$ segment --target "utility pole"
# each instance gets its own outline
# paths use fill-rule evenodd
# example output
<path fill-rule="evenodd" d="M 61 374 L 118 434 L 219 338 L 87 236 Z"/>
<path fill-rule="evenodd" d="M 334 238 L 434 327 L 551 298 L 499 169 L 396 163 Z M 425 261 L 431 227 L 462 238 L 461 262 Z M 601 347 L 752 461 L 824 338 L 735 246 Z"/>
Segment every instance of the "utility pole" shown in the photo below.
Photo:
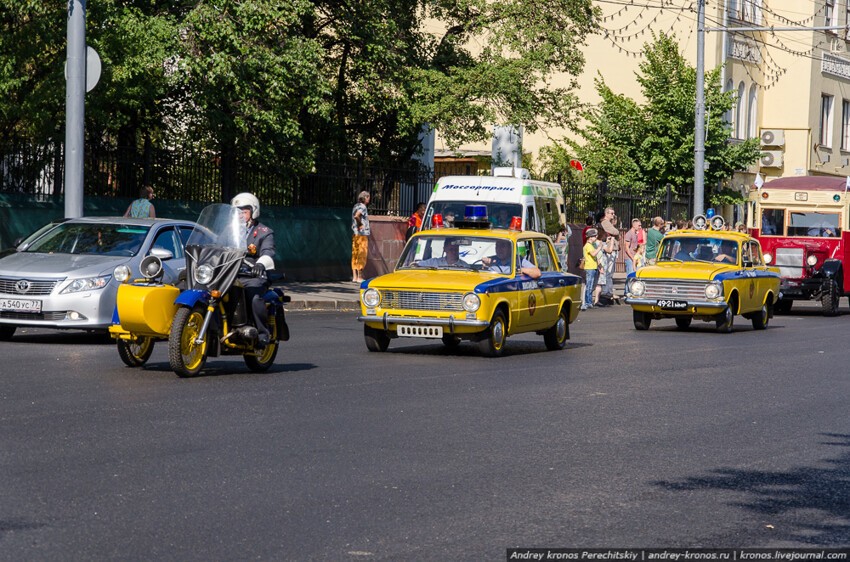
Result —
<path fill-rule="evenodd" d="M 64 180 L 65 200 L 65 218 L 77 218 L 83 216 L 84 142 L 84 124 L 86 81 L 86 55 L 85 18 L 86 0 L 69 0 L 67 25 L 66 94 L 65 174 Z"/>
<path fill-rule="evenodd" d="M 705 161 L 705 86 L 704 82 L 705 66 L 705 0 L 697 0 L 697 50 L 696 73 L 696 103 L 694 165 L 694 215 L 701 215 L 704 211 L 704 183 Z"/>

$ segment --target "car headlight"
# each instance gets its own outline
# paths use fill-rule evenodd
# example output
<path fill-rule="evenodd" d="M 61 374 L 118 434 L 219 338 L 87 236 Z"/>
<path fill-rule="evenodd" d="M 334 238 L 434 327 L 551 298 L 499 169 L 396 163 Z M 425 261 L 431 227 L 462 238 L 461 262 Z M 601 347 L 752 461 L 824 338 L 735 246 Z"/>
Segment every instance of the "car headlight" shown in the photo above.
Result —
<path fill-rule="evenodd" d="M 96 290 L 101 289 L 107 286 L 112 276 L 108 275 L 106 276 L 83 278 L 74 280 L 66 287 L 62 290 L 60 294 L 66 294 L 92 290 Z"/>
<path fill-rule="evenodd" d="M 811 254 L 807 257 L 806 261 L 808 265 L 812 267 L 816 265 L 818 260 L 816 255 L 812 254 Z"/>
<path fill-rule="evenodd" d="M 212 280 L 214 273 L 214 268 L 206 264 L 202 264 L 196 268 L 195 273 L 195 279 L 199 284 L 204 285 L 208 284 Z"/>
<path fill-rule="evenodd" d="M 718 281 L 712 281 L 705 287 L 704 291 L 706 299 L 715 299 L 721 296 L 723 291 L 722 283 Z"/>
<path fill-rule="evenodd" d="M 380 294 L 377 290 L 373 288 L 369 288 L 364 291 L 362 298 L 364 305 L 370 308 L 376 307 L 380 304 L 381 300 Z"/>
<path fill-rule="evenodd" d="M 130 278 L 131 272 L 130 268 L 126 265 L 120 265 L 115 268 L 113 272 L 113 276 L 118 282 L 122 283 L 126 281 Z"/>
<path fill-rule="evenodd" d="M 480 307 L 481 302 L 479 297 L 473 293 L 468 293 L 463 296 L 462 302 L 462 307 L 468 312 L 476 312 Z"/>
<path fill-rule="evenodd" d="M 767 253 L 765 254 L 764 255 L 764 260 L 767 265 L 771 264 L 773 260 L 773 258 L 772 254 L 768 253 Z"/>
<path fill-rule="evenodd" d="M 646 290 L 646 286 L 644 282 L 640 280 L 635 278 L 631 282 L 629 286 L 629 290 L 634 297 L 640 297 L 644 295 Z"/>

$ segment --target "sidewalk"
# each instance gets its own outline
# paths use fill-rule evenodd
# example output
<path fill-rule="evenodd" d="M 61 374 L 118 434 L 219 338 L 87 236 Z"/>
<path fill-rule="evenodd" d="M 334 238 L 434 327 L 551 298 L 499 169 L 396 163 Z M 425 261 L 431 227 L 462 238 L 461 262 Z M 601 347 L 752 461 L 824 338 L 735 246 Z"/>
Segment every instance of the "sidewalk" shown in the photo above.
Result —
<path fill-rule="evenodd" d="M 342 311 L 359 311 L 359 284 L 345 281 L 329 281 L 325 282 L 286 282 L 274 285 L 281 287 L 292 300 L 287 307 L 287 310 L 319 310 Z M 621 273 L 616 273 L 614 281 L 615 290 L 617 294 L 622 294 L 624 289 L 625 275 Z"/>

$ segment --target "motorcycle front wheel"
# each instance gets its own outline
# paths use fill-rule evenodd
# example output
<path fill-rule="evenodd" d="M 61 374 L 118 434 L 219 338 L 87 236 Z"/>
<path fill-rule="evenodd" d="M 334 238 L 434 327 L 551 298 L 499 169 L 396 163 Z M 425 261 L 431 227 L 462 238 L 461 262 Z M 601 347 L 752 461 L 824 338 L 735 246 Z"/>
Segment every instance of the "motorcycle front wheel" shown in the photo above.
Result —
<path fill-rule="evenodd" d="M 128 367 L 138 367 L 144 365 L 151 356 L 154 346 L 154 342 L 153 338 L 147 337 L 138 337 L 135 341 L 123 340 L 119 339 L 117 342 L 117 347 L 120 358 Z"/>
<path fill-rule="evenodd" d="M 207 347 L 206 337 L 201 343 L 195 343 L 204 323 L 205 309 L 199 306 L 193 309 L 182 307 L 177 312 L 172 322 L 169 338 L 169 361 L 171 369 L 180 377 L 192 377 L 198 374 L 205 363 Z"/>

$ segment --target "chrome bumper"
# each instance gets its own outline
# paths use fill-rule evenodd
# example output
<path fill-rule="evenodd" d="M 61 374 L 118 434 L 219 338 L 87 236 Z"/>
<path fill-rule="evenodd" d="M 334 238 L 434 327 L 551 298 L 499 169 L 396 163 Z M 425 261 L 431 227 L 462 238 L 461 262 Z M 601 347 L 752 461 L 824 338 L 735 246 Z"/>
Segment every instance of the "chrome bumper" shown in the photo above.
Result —
<path fill-rule="evenodd" d="M 381 316 L 359 316 L 358 320 L 362 322 L 382 323 L 385 330 L 389 330 L 389 324 L 418 325 L 431 325 L 448 326 L 450 332 L 456 327 L 463 327 L 484 328 L 490 325 L 489 321 L 483 320 L 475 320 L 457 319 L 452 316 L 448 318 L 418 318 L 389 316 L 387 312 Z"/>
<path fill-rule="evenodd" d="M 709 308 L 721 310 L 725 309 L 728 304 L 724 301 L 719 302 L 713 301 L 695 301 L 687 300 L 688 307 L 684 309 L 660 309 L 669 312 L 685 312 L 693 308 Z M 643 299 L 626 297 L 625 302 L 630 305 L 650 306 L 658 308 L 657 301 L 659 299 Z"/>

